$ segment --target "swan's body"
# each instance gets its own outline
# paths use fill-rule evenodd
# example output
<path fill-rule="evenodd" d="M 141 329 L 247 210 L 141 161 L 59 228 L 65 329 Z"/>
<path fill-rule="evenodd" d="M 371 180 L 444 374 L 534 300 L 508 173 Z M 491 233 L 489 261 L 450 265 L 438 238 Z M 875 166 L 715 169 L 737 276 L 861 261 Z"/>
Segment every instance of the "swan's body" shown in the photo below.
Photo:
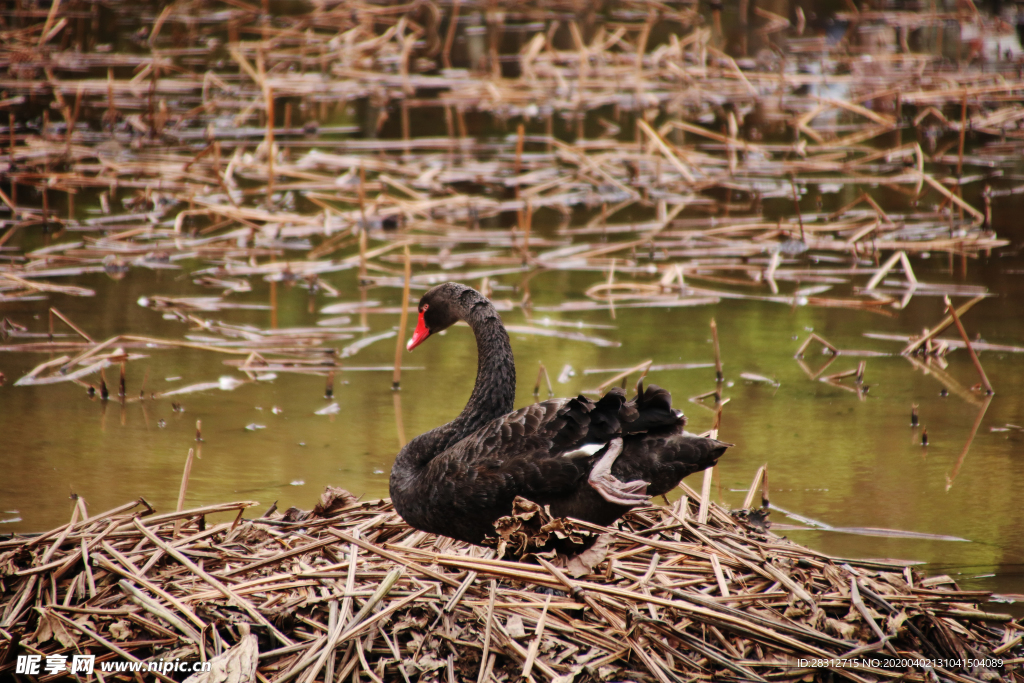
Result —
<path fill-rule="evenodd" d="M 508 336 L 492 304 L 475 290 L 456 283 L 445 283 L 430 290 L 421 298 L 419 324 L 408 348 L 462 319 L 474 330 L 478 348 L 478 375 L 470 401 L 455 420 L 412 439 L 398 454 L 390 476 L 390 492 L 395 509 L 412 527 L 474 543 L 494 534 L 493 521 L 510 513 L 516 495 L 550 507 L 553 515 L 573 517 L 599 524 L 609 524 L 634 506 L 674 488 L 685 475 L 712 466 L 729 444 L 684 432 L 685 417 L 671 408 L 669 392 L 652 385 L 629 402 L 621 389 L 614 389 L 596 402 L 583 397 L 547 400 L 512 412 L 515 389 L 515 370 Z"/>

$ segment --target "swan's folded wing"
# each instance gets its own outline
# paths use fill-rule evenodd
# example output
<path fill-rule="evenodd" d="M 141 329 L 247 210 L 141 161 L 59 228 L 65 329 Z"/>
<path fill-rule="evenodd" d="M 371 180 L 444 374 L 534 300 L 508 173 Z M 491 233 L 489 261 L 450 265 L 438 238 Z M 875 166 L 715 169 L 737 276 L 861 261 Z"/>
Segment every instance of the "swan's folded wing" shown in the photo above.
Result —
<path fill-rule="evenodd" d="M 517 494 L 538 501 L 568 493 L 574 490 L 589 469 L 590 456 L 584 451 L 581 458 L 559 457 L 575 450 L 585 441 L 591 426 L 591 417 L 595 404 L 586 399 L 555 399 L 531 405 L 494 420 L 456 444 L 435 459 L 429 466 L 436 471 L 431 478 L 438 483 L 437 495 L 453 500 L 467 513 L 474 509 L 510 506 Z"/>

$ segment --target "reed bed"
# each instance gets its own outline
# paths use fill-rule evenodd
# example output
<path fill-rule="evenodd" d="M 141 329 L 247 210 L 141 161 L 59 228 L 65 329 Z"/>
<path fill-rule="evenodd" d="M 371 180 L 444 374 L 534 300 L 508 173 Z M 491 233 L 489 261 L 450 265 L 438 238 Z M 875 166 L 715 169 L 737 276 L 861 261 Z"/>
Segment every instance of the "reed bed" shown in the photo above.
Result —
<path fill-rule="evenodd" d="M 10 675 L 14 652 L 40 655 L 90 653 L 102 661 L 211 660 L 215 672 L 252 672 L 258 681 L 542 681 L 818 680 L 821 676 L 859 681 L 916 680 L 983 681 L 1021 679 L 1024 624 L 979 606 L 988 593 L 960 590 L 949 576 L 924 577 L 904 562 L 836 559 L 793 543 L 771 532 L 764 509 L 753 508 L 762 477 L 756 478 L 744 510 L 730 512 L 687 488 L 676 504 L 635 509 L 610 529 L 549 516 L 534 504 L 519 500 L 512 516 L 498 521 L 497 549 L 476 547 L 411 529 L 397 516 L 388 500 L 360 501 L 341 489 L 328 489 L 313 512 L 269 510 L 257 519 L 242 516 L 257 503 L 245 501 L 157 515 L 144 498 L 92 517 L 79 498 L 69 523 L 46 533 L 0 540 L 0 630 L 6 643 L 0 673 Z M 579 539 L 592 547 L 571 557 L 535 549 L 551 537 Z"/>

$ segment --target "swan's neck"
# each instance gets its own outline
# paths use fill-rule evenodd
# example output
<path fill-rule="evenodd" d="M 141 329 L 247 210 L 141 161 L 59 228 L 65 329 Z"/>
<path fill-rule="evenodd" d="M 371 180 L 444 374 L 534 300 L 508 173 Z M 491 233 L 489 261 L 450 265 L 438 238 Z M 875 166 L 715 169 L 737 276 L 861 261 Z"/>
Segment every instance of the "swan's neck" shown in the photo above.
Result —
<path fill-rule="evenodd" d="M 447 445 L 452 445 L 480 428 L 488 422 L 513 411 L 516 385 L 515 365 L 508 335 L 496 311 L 488 302 L 485 307 L 479 306 L 473 310 L 467 320 L 475 335 L 478 349 L 478 370 L 474 388 L 467 404 L 458 417 L 446 426 L 454 439 Z"/>
<path fill-rule="evenodd" d="M 397 457 L 393 474 L 407 469 L 414 470 L 424 466 L 433 458 L 492 420 L 511 412 L 514 406 L 516 383 L 515 367 L 509 338 L 497 312 L 489 302 L 482 298 L 467 308 L 463 317 L 474 332 L 478 351 L 478 369 L 475 386 L 466 406 L 454 420 L 419 436 L 410 441 Z"/>

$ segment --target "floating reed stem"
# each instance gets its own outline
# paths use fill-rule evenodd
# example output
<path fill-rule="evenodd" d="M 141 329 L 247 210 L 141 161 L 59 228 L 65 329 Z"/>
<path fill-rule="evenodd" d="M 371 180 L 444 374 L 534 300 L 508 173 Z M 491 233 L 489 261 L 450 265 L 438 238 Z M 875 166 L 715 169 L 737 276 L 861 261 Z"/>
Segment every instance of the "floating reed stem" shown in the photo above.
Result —
<path fill-rule="evenodd" d="M 62 313 L 54 307 L 50 307 L 49 312 L 51 316 L 55 316 L 67 325 L 84 339 L 91 344 L 97 343 L 86 333 Z M 52 340 L 52 317 L 51 319 L 51 342 Z"/>
<path fill-rule="evenodd" d="M 815 333 L 811 333 L 807 339 L 800 346 L 795 354 L 795 358 L 799 359 L 802 358 L 804 353 L 811 342 L 812 341 L 817 341 L 827 348 L 832 354 L 834 356 L 839 354 L 839 349 L 837 348 L 821 336 Z"/>
<path fill-rule="evenodd" d="M 902 355 L 910 355 L 917 352 L 922 346 L 929 342 L 948 327 L 952 323 L 954 319 L 952 315 L 947 315 L 940 323 L 920 337 L 910 342 L 901 352 Z M 978 296 L 961 306 L 955 311 L 957 317 L 961 317 L 975 305 L 984 299 L 984 296 Z"/>

